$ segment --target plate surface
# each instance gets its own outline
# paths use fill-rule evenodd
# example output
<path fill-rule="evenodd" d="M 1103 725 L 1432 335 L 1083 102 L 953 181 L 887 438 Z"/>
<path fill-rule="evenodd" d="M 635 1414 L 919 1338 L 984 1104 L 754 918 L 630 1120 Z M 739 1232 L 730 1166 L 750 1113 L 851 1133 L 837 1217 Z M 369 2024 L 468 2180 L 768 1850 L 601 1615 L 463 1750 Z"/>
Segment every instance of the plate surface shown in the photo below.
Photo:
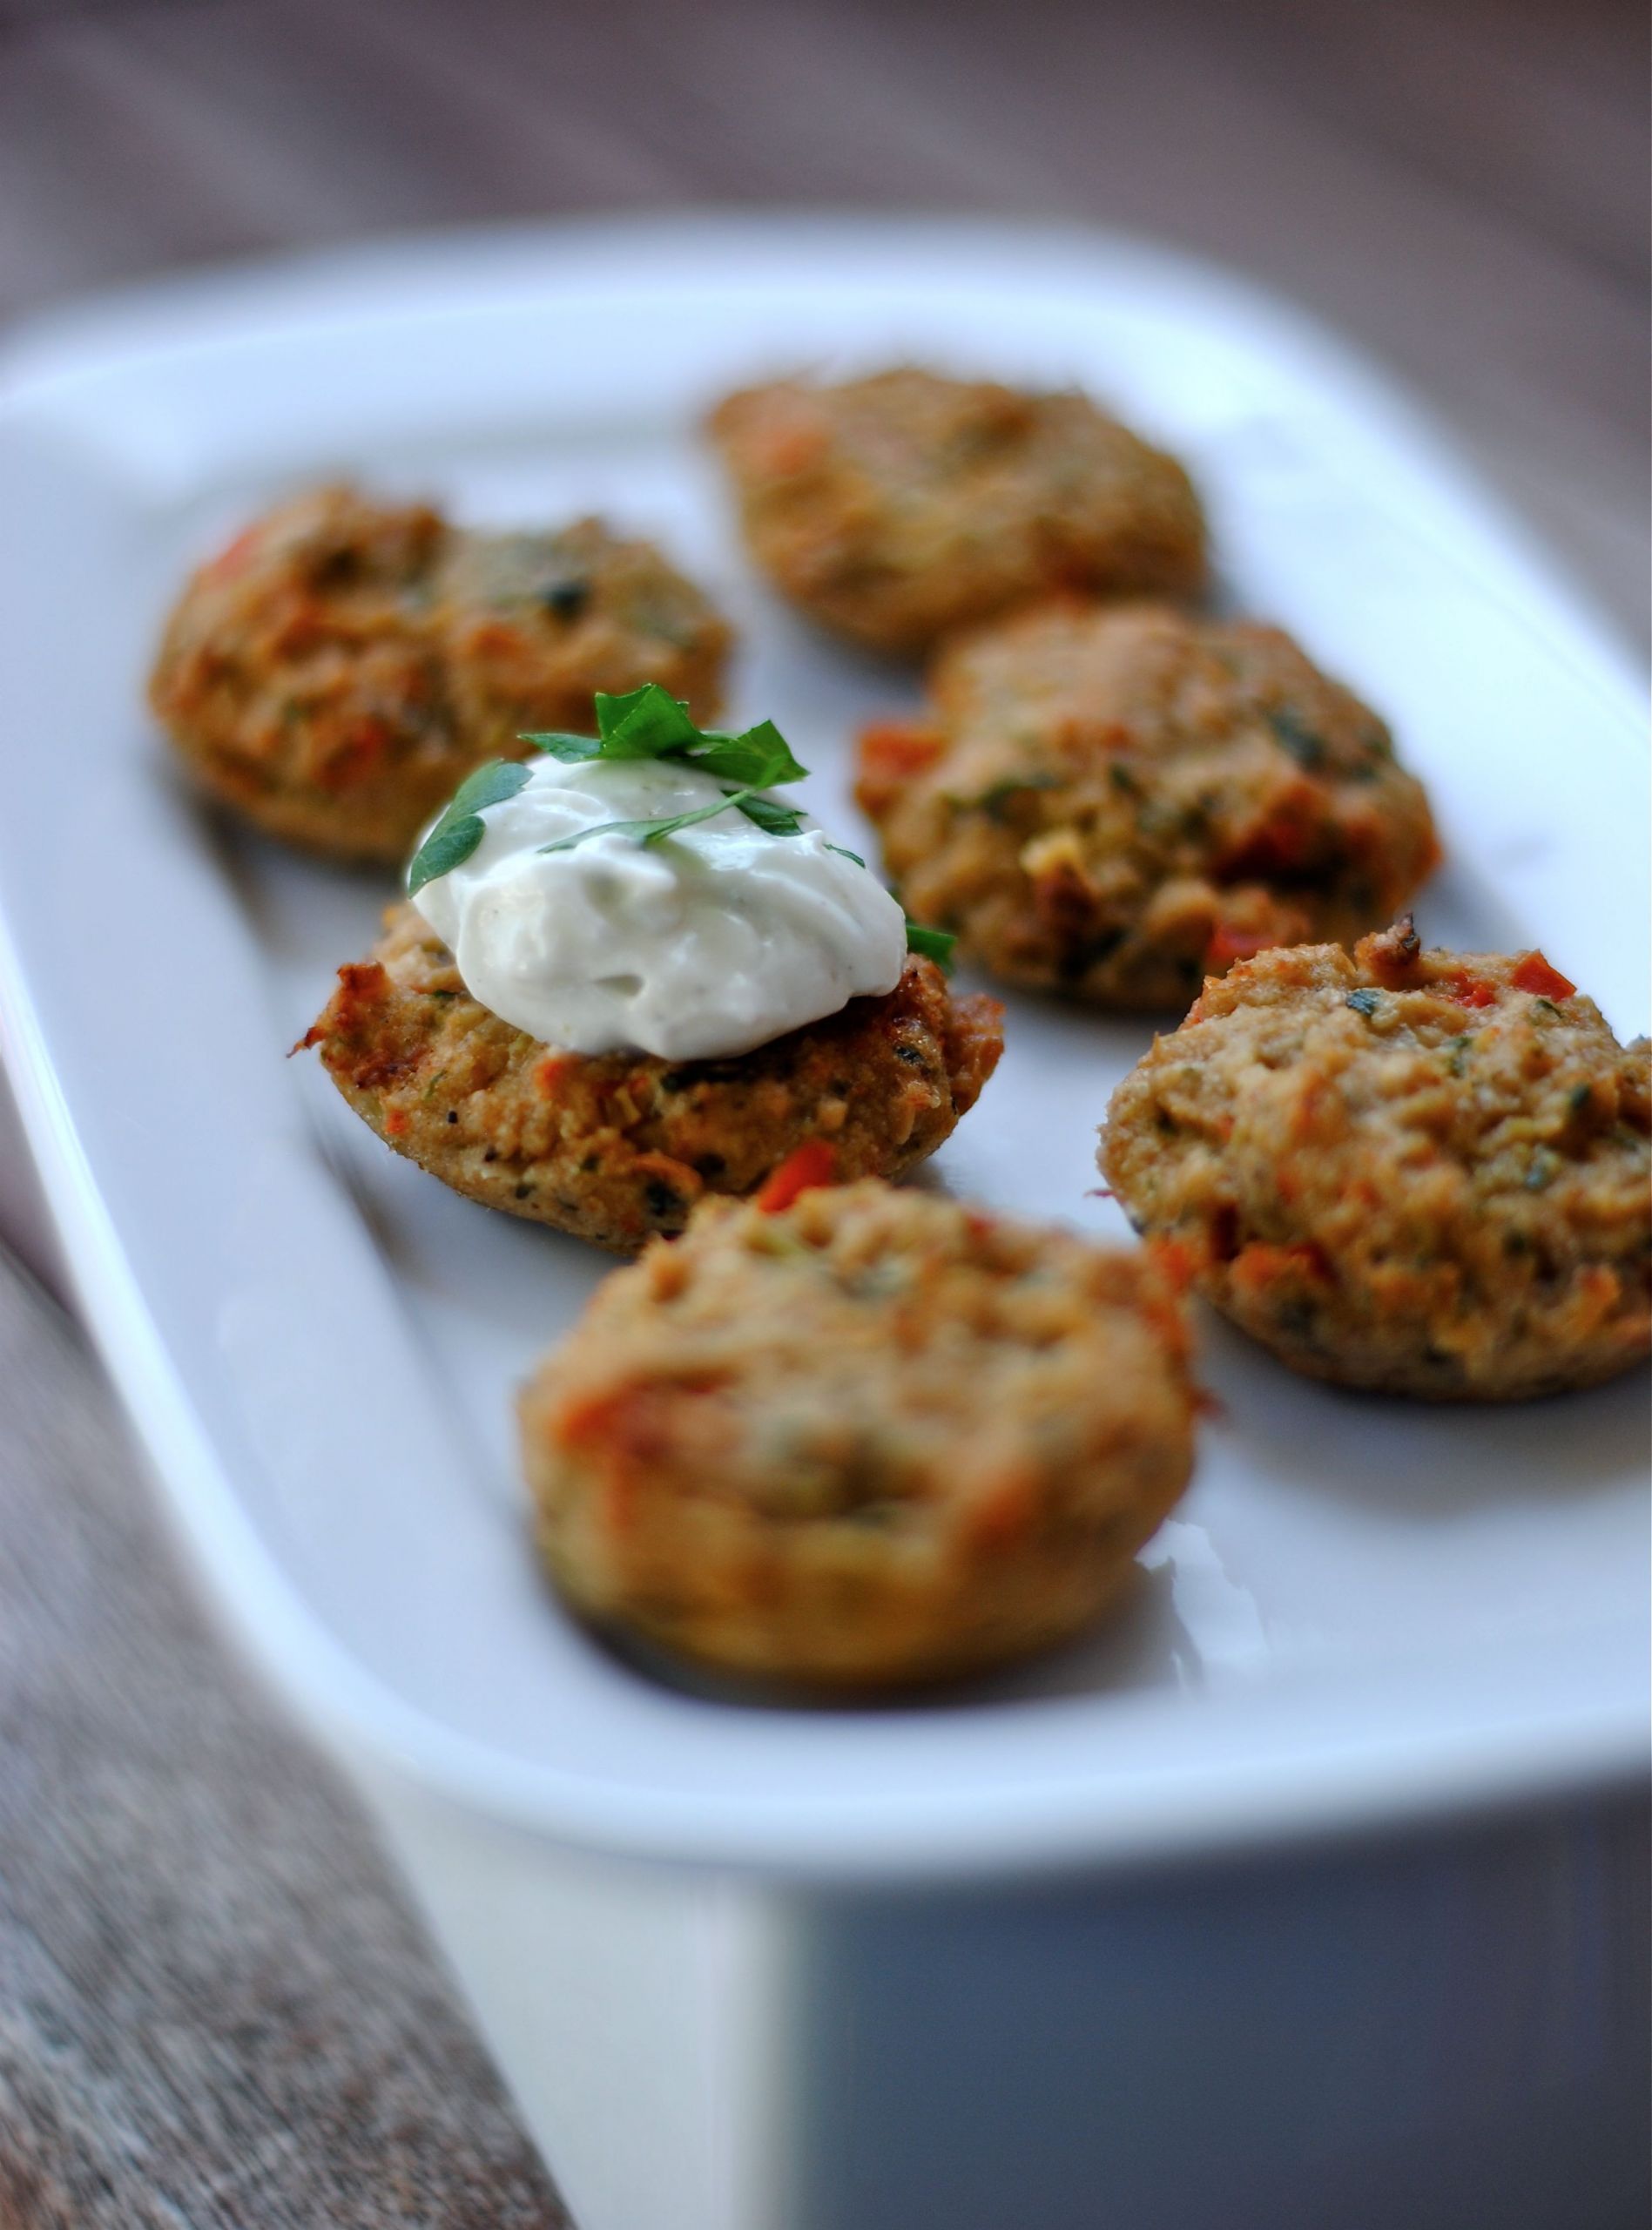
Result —
<path fill-rule="evenodd" d="M 809 801 L 846 834 L 849 737 L 858 719 L 912 701 L 911 679 L 824 646 L 767 600 L 742 563 L 694 422 L 718 391 L 765 369 L 921 360 L 1087 386 L 1187 456 L 1210 498 L 1226 601 L 1281 622 L 1388 714 L 1437 804 L 1450 860 L 1418 909 L 1430 939 L 1475 948 L 1541 944 L 1628 1035 L 1645 1027 L 1646 771 L 1639 679 L 1394 390 L 1309 323 L 1217 272 L 1094 234 L 923 223 L 703 220 L 457 236 L 179 282 L 41 321 L 10 343 L 0 407 L 0 688 L 8 807 L 0 819 L 0 949 L 8 1056 L 91 1321 L 199 1555 L 251 1644 L 335 1735 L 455 1794 L 576 1845 L 827 1876 L 934 1876 L 1129 1859 L 1408 1819 L 1638 1773 L 1645 1752 L 1645 1382 L 1512 1410 L 1425 1410 L 1311 1387 L 1207 1320 L 1203 1375 L 1219 1399 L 1192 1492 L 1151 1549 L 1136 1599 L 1108 1632 L 1016 1677 L 920 1705 L 856 1712 L 756 1708 L 645 1678 L 570 1625 L 537 1579 L 511 1451 L 511 1392 L 607 1267 L 576 1243 L 469 1206 L 379 1146 L 291 1044 L 372 934 L 387 886 L 295 861 L 218 825 L 176 783 L 140 709 L 147 649 L 183 569 L 253 506 L 320 474 L 434 494 L 469 520 L 529 522 L 592 508 L 664 540 L 731 608 L 744 632 L 732 713 L 778 718 L 813 773 Z M 1095 1196 L 1094 1129 L 1148 1031 L 1012 998 L 1005 1064 L 928 1180 L 999 1206 L 1116 1235 L 1116 1210 Z"/>

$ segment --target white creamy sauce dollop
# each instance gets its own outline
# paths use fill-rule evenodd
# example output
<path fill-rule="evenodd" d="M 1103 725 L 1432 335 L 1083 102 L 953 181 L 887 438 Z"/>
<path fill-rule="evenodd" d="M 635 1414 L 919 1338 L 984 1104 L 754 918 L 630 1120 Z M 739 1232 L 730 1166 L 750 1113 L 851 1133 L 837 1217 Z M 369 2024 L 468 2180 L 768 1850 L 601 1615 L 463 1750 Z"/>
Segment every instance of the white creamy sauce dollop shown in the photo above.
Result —
<path fill-rule="evenodd" d="M 853 997 L 893 990 L 906 963 L 903 912 L 872 873 L 832 848 L 809 820 L 794 837 L 769 835 L 734 807 L 652 845 L 620 834 L 594 835 L 570 848 L 548 853 L 539 848 L 605 821 L 664 819 L 711 803 L 731 786 L 679 761 L 657 759 L 568 763 L 543 757 L 516 795 L 484 809 L 482 841 L 467 861 L 422 886 L 412 902 L 451 950 L 467 990 L 490 1011 L 550 1045 L 589 1055 L 632 1049 L 674 1061 L 735 1056 L 842 1008 Z"/>

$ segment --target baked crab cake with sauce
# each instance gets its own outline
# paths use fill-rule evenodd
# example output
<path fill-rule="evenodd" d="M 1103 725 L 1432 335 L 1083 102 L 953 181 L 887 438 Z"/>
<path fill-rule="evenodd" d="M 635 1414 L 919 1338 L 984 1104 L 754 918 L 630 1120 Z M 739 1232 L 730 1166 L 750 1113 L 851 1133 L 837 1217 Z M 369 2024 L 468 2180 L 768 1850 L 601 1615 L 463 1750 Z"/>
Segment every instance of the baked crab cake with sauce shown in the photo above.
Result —
<path fill-rule="evenodd" d="M 1062 600 L 981 630 L 942 652 L 930 675 L 931 709 L 918 721 L 878 723 L 862 735 L 857 796 L 880 832 L 886 864 L 914 916 L 957 933 L 962 950 L 1008 981 L 1119 1010 L 1183 1010 L 1207 976 L 1266 947 L 1323 938 L 1348 941 L 1391 920 L 1440 856 L 1423 787 L 1398 763 L 1383 720 L 1274 627 L 1192 618 L 1160 605 L 1109 606 Z"/>
<path fill-rule="evenodd" d="M 1100 1159 L 1136 1229 L 1179 1247 L 1197 1289 L 1296 1370 L 1348 1384 L 1426 1398 L 1507 1401 L 1586 1386 L 1621 1372 L 1647 1354 L 1652 1315 L 1652 1047 L 1620 1045 L 1595 1005 L 1535 951 L 1508 957 L 1422 949 L 1408 919 L 1348 953 L 1328 944 L 1268 951 L 1208 985 L 1181 1028 L 1161 1039 L 1113 1095 Z"/>
<path fill-rule="evenodd" d="M 769 791 L 804 773 L 771 723 L 732 736 L 703 732 L 664 690 L 647 686 L 624 699 L 597 698 L 598 738 L 543 733 L 532 764 L 496 762 L 469 776 L 414 858 L 408 903 L 392 909 L 372 955 L 342 969 L 332 1000 L 306 1037 L 347 1099 L 383 1140 L 468 1197 L 624 1253 L 681 1227 L 703 1193 L 746 1194 L 821 1178 L 899 1177 L 937 1149 L 976 1098 L 1002 1051 L 998 1003 L 952 995 L 937 957 L 946 943 L 914 929 L 865 864 Z"/>
<path fill-rule="evenodd" d="M 347 487 L 329 487 L 283 504 L 254 523 L 192 576 L 168 620 L 149 688 L 152 706 L 196 780 L 270 835 L 338 858 L 401 862 L 422 828 L 469 769 L 492 757 L 522 755 L 521 730 L 571 727 L 588 716 L 594 690 L 623 693 L 654 680 L 708 719 L 718 710 L 730 631 L 705 598 L 646 542 L 617 538 L 593 518 L 548 533 L 474 533 L 455 529 L 430 506 L 378 503 Z"/>
<path fill-rule="evenodd" d="M 834 385 L 787 378 L 729 395 L 708 422 L 734 486 L 745 538 L 755 561 L 781 592 L 817 624 L 878 652 L 919 654 L 947 632 L 1063 588 L 1101 595 L 1195 596 L 1205 580 L 1206 533 L 1201 506 L 1183 468 L 1075 392 L 1037 394 L 906 367 Z"/>
<path fill-rule="evenodd" d="M 728 1673 L 842 1688 L 917 1682 L 995 1666 L 1069 1637 L 1109 1607 L 1190 1478 L 1196 1401 L 1178 1288 L 1149 1249 L 1120 1250 L 983 1215 L 944 1198 L 869 1182 L 806 1193 L 776 1213 L 759 1203 L 703 1202 L 683 1238 L 612 1275 L 526 1390 L 521 1407 L 523 1450 L 544 1557 L 562 1592 L 587 1618 Z"/>

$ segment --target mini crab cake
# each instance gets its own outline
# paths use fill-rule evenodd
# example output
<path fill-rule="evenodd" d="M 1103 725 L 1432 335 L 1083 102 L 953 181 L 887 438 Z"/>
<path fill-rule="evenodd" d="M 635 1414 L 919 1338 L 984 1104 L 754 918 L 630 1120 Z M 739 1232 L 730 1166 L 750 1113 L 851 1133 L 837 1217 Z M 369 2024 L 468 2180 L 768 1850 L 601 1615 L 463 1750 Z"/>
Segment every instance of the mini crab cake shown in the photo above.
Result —
<path fill-rule="evenodd" d="M 193 575 L 169 618 L 149 688 L 152 706 L 198 781 L 273 835 L 336 857 L 398 861 L 469 768 L 494 756 L 520 757 L 522 728 L 584 728 L 596 689 L 617 693 L 657 680 L 705 719 L 715 712 L 730 632 L 705 599 L 647 543 L 618 541 L 593 518 L 548 535 L 462 533 L 427 505 L 388 506 L 338 486 L 310 493 L 267 513 Z"/>
<path fill-rule="evenodd" d="M 595 691 L 622 695 L 648 681 L 660 683 L 698 719 L 709 719 L 718 704 L 731 632 L 701 592 L 645 541 L 618 541 L 595 518 L 583 518 L 556 532 L 459 535 L 442 578 L 444 638 L 455 726 L 476 745 L 475 758 L 521 756 L 518 738 L 523 729 L 588 730 Z"/>
<path fill-rule="evenodd" d="M 1285 633 L 1267 626 L 1190 618 L 1163 606 L 1105 607 L 1062 600 L 982 630 L 942 652 L 931 674 L 932 713 L 923 723 L 880 723 L 862 736 L 858 798 L 880 830 L 887 865 L 914 918 L 958 932 L 963 949 L 1007 980 L 1120 1010 L 1183 1010 L 1205 976 L 1264 947 L 1321 936 L 1346 941 L 1387 921 L 1436 863 L 1439 848 L 1420 784 L 1396 763 L 1385 724 L 1345 688 L 1321 673 Z"/>
<path fill-rule="evenodd" d="M 1621 1048 L 1596 1009 L 1535 952 L 1513 958 L 1421 950 L 1408 920 L 1347 953 L 1326 945 L 1269 951 L 1209 985 L 1181 1028 L 1156 1045 L 1113 1095 L 1102 1166 L 1138 1229 L 1183 1246 L 1197 1287 L 1234 1321 L 1300 1372 L 1424 1398 L 1512 1400 L 1587 1385 L 1620 1372 L 1648 1351 L 1652 1237 L 1647 1041 Z"/>
<path fill-rule="evenodd" d="M 1075 392 L 1035 395 L 906 368 L 831 387 L 788 379 L 730 395 L 709 421 L 736 489 L 746 540 L 757 562 L 784 594 L 819 624 L 878 651 L 920 653 L 946 632 L 1062 588 L 1107 594 L 1195 595 L 1205 578 L 1205 526 L 1200 505 L 1183 469 Z"/>
<path fill-rule="evenodd" d="M 733 1058 L 675 1062 L 636 1053 L 590 1056 L 553 1050 L 503 1021 L 469 995 L 443 943 L 410 905 L 389 909 L 385 933 L 368 961 L 343 967 L 332 1000 L 306 1037 L 350 1105 L 385 1142 L 467 1197 L 625 1254 L 654 1235 L 678 1232 L 703 1193 L 752 1193 L 786 1166 L 841 1176 L 901 1175 L 934 1152 L 974 1102 L 1001 1053 L 1001 1009 L 991 998 L 953 997 L 934 963 L 913 956 L 892 993 L 852 1000 L 842 1010 Z"/>
<path fill-rule="evenodd" d="M 782 1213 L 720 1201 L 701 1205 L 683 1239 L 610 1278 L 523 1395 L 522 1433 L 543 1552 L 558 1586 L 581 1612 L 705 1665 L 745 1675 L 839 1686 L 909 1683 L 991 1666 L 1069 1637 L 1111 1602 L 1190 1476 L 1195 1399 L 1178 1291 L 1149 1251 L 1102 1248 L 1063 1233 L 997 1221 L 944 1199 L 868 1182 L 806 1193 Z"/>

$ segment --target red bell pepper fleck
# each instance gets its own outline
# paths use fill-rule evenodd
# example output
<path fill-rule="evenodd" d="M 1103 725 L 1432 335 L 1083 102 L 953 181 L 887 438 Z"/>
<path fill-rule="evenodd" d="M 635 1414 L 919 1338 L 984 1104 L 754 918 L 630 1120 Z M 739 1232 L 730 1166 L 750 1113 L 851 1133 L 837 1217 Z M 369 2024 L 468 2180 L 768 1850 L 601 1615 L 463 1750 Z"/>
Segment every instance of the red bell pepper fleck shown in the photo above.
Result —
<path fill-rule="evenodd" d="M 932 765 L 944 749 L 945 739 L 937 730 L 916 723 L 887 720 L 870 724 L 860 733 L 860 751 L 864 771 L 868 777 L 880 776 L 890 780 L 913 775 Z"/>
<path fill-rule="evenodd" d="M 945 749 L 945 738 L 935 730 L 908 722 L 882 721 L 864 728 L 860 738 L 855 797 L 863 808 L 875 815 L 896 802 L 910 782 L 935 763 Z"/>
<path fill-rule="evenodd" d="M 1466 970 L 1459 970 L 1445 981 L 1444 987 L 1449 996 L 1460 1004 L 1473 1008 L 1483 1008 L 1494 1004 L 1496 994 L 1492 986 Z"/>
<path fill-rule="evenodd" d="M 1512 980 L 1514 986 L 1521 990 L 1555 1001 L 1574 996 L 1576 986 L 1549 964 L 1541 951 L 1532 950 L 1521 956 L 1513 973 Z"/>
<path fill-rule="evenodd" d="M 1304 1274 L 1315 1281 L 1328 1283 L 1334 1280 L 1331 1264 L 1324 1250 L 1312 1241 L 1279 1245 L 1258 1241 L 1247 1245 L 1236 1259 L 1231 1274 L 1241 1291 L 1255 1293 L 1282 1282 L 1298 1284 Z"/>
<path fill-rule="evenodd" d="M 1172 1291 L 1178 1295 L 1190 1287 L 1204 1264 L 1204 1250 L 1182 1239 L 1171 1237 L 1155 1237 L 1147 1242 L 1148 1250 Z"/>
<path fill-rule="evenodd" d="M 828 444 L 826 429 L 815 421 L 800 419 L 791 422 L 783 422 L 765 430 L 761 442 L 753 445 L 752 461 L 759 473 L 784 477 L 806 471 L 818 463 Z"/>
<path fill-rule="evenodd" d="M 803 1192 L 830 1185 L 836 1178 L 837 1159 L 834 1148 L 825 1140 L 814 1139 L 799 1145 L 774 1169 L 756 1195 L 756 1206 L 765 1213 L 778 1213 L 791 1206 Z"/>
<path fill-rule="evenodd" d="M 1204 969 L 1210 973 L 1220 973 L 1237 961 L 1251 958 L 1278 943 L 1278 938 L 1271 933 L 1244 930 L 1219 921 L 1211 936 L 1204 957 Z"/>
<path fill-rule="evenodd" d="M 533 1073 L 535 1085 L 541 1094 L 549 1097 L 555 1093 L 560 1077 L 565 1072 L 581 1065 L 583 1057 L 575 1054 L 550 1054 L 536 1064 Z"/>

